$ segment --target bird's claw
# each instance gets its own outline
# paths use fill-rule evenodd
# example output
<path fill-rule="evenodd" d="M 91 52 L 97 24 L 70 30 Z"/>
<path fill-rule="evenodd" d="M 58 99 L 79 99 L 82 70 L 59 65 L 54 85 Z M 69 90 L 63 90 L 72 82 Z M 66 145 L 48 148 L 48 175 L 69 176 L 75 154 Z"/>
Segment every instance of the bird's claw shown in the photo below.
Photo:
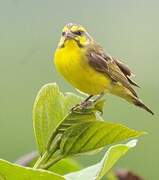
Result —
<path fill-rule="evenodd" d="M 82 110 L 87 109 L 92 106 L 93 102 L 94 101 L 84 101 L 79 104 L 76 104 L 75 106 L 71 108 L 71 111 Z"/>

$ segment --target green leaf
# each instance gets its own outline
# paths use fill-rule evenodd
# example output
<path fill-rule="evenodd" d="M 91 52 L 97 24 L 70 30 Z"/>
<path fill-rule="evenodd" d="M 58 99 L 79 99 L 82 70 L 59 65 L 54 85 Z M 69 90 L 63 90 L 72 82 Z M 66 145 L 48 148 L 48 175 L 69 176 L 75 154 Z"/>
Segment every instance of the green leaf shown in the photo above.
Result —
<path fill-rule="evenodd" d="M 64 119 L 57 127 L 55 131 L 53 133 L 49 141 L 47 149 L 48 155 L 50 157 L 49 160 L 45 161 L 44 160 L 40 167 L 47 168 L 61 159 L 65 157 L 77 154 L 84 153 L 88 153 L 92 152 L 94 153 L 98 152 L 102 148 L 107 145 L 121 141 L 126 140 L 133 137 L 137 137 L 143 134 L 143 132 L 136 131 L 120 124 L 111 123 L 103 121 L 101 121 L 101 117 L 99 120 L 97 114 L 96 103 L 93 107 L 86 109 L 78 109 L 78 111 L 72 112 L 69 113 Z"/>
<path fill-rule="evenodd" d="M 64 98 L 65 96 L 63 104 L 64 112 L 64 116 L 69 112 L 72 107 L 79 103 L 83 100 L 83 98 L 72 93 L 68 92 L 64 93 Z"/>
<path fill-rule="evenodd" d="M 65 117 L 58 125 L 56 129 L 53 131 L 48 143 L 47 147 L 47 151 L 43 157 L 39 165 L 39 162 L 38 164 L 38 168 L 39 166 L 42 168 L 47 168 L 54 164 L 58 161 L 66 157 L 65 156 L 61 150 L 60 146 L 63 136 L 64 132 L 68 129 L 76 124 L 79 124 L 85 122 L 95 121 L 97 120 L 96 117 L 97 113 L 98 113 L 95 107 L 95 105 L 91 105 L 91 109 L 90 107 L 83 109 L 77 108 L 76 111 L 70 111 Z"/>
<path fill-rule="evenodd" d="M 101 148 L 107 145 L 121 141 L 126 140 L 133 137 L 137 137 L 143 134 L 143 132 L 140 132 L 129 128 L 120 124 L 111 123 L 103 121 L 91 121 L 87 122 L 83 122 L 72 126 L 66 130 L 64 132 L 61 138 L 60 149 L 63 155 L 72 155 L 76 154 L 83 153 Z"/>
<path fill-rule="evenodd" d="M 44 86 L 43 86 L 36 97 L 33 109 L 33 123 L 35 135 L 39 150 L 41 154 L 45 152 L 47 144 L 52 133 L 59 123 L 59 122 L 63 120 L 63 119 L 70 109 L 70 108 L 81 101 L 80 97 L 70 93 L 66 93 L 64 96 L 59 90 L 59 88 L 56 83 L 51 83 Z"/>
<path fill-rule="evenodd" d="M 143 133 L 128 128 L 122 125 L 118 124 L 110 123 L 103 121 L 99 113 L 103 111 L 104 100 L 100 100 L 94 103 L 91 103 L 87 106 L 81 107 L 83 106 L 77 107 L 75 111 L 70 111 L 71 107 L 80 102 L 83 99 L 71 93 L 62 94 L 59 90 L 58 86 L 55 83 L 44 85 L 40 91 L 35 101 L 33 112 L 34 128 L 35 133 L 40 152 L 43 157 L 39 158 L 34 167 L 47 169 L 60 160 L 68 156 L 81 153 L 86 153 L 94 151 L 96 152 L 100 149 L 107 145 L 131 138 L 139 136 Z"/>
<path fill-rule="evenodd" d="M 74 160 L 70 158 L 65 158 L 67 159 L 63 159 L 55 164 L 55 165 L 49 168 L 48 170 L 56 173 L 62 175 L 73 172 L 77 171 L 81 169 L 81 166 Z"/>
<path fill-rule="evenodd" d="M 50 179 L 57 180 L 64 180 L 65 178 L 59 175 L 48 171 L 42 170 L 37 170 L 30 168 L 23 167 L 15 164 L 13 164 L 4 160 L 0 160 L 0 180 L 52 180 Z"/>
<path fill-rule="evenodd" d="M 104 157 L 98 164 L 88 167 L 80 171 L 79 171 L 65 175 L 66 179 L 69 180 L 75 180 L 73 179 L 80 180 L 99 180 L 110 171 L 110 170 L 115 164 L 123 155 L 127 153 L 127 151 L 133 147 L 137 146 L 136 145 L 137 140 L 133 140 L 126 144 L 121 144 L 115 145 L 109 148 Z"/>
<path fill-rule="evenodd" d="M 75 127 L 73 126 L 84 122 L 96 121 L 96 116 L 94 112 L 90 109 L 86 110 L 88 111 L 85 110 L 84 112 L 80 111 L 76 112 L 70 112 L 58 126 L 52 133 L 52 137 L 51 135 L 48 145 L 48 148 L 47 148 L 50 152 L 51 150 L 51 149 L 55 147 L 55 143 L 56 145 L 57 141 L 59 141 L 59 145 L 61 141 L 63 136 L 62 136 L 65 131 L 71 127 Z"/>
<path fill-rule="evenodd" d="M 69 173 L 80 170 L 81 169 L 81 165 L 73 159 L 71 158 L 65 158 L 58 162 L 53 166 L 51 166 L 48 170 L 55 173 L 62 175 L 67 174 L 65 173 Z M 29 153 L 19 158 L 16 162 L 16 164 L 23 165 L 21 166 L 33 167 L 35 163 L 38 159 L 38 153 L 36 152 L 33 152 Z"/>
<path fill-rule="evenodd" d="M 137 140 L 133 140 L 127 143 L 128 144 L 115 145 L 108 150 L 103 159 L 101 162 L 100 166 L 100 170 L 97 177 L 99 178 L 97 179 L 101 179 L 105 174 L 109 172 L 109 171 L 118 160 L 121 157 L 126 153 L 127 153 L 128 150 L 136 146 Z"/>

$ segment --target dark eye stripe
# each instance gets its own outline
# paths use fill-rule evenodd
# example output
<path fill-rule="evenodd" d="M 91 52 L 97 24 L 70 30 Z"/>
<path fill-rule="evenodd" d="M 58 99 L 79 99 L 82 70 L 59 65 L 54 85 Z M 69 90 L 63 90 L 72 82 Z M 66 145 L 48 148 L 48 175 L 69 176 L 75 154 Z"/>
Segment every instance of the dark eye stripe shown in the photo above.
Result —
<path fill-rule="evenodd" d="M 80 36 L 84 33 L 83 31 L 79 30 L 78 31 L 74 31 L 73 34 Z"/>

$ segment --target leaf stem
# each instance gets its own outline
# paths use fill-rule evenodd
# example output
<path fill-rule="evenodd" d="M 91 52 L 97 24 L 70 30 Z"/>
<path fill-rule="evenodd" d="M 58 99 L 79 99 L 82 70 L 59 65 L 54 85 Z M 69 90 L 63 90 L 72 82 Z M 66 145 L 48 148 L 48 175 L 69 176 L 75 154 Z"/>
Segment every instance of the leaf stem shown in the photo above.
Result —
<path fill-rule="evenodd" d="M 46 151 L 41 158 L 40 156 L 34 165 L 33 168 L 34 169 L 38 169 L 48 156 L 48 152 Z"/>
<path fill-rule="evenodd" d="M 43 169 L 47 169 L 56 163 L 63 158 L 65 157 L 58 152 L 60 151 L 54 151 L 53 154 L 46 151 L 43 155 L 43 156 L 38 158 L 38 159 L 33 167 L 33 169 L 40 169 L 38 168 Z"/>
<path fill-rule="evenodd" d="M 41 166 L 41 169 L 43 169 L 47 170 L 48 169 L 59 161 L 64 157 L 62 156 L 58 156 L 51 161 Z"/>

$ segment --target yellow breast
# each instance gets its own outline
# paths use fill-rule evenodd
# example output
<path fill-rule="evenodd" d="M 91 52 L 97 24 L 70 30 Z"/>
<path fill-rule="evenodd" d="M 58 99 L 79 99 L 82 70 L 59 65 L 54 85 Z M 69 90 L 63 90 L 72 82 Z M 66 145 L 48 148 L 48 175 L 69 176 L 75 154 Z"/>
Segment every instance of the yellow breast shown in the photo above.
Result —
<path fill-rule="evenodd" d="M 97 95 L 104 91 L 106 91 L 108 87 L 110 84 L 110 80 L 109 78 L 93 69 L 88 63 L 86 55 L 85 48 L 79 48 L 77 44 L 74 40 L 69 40 L 69 41 L 65 43 L 65 47 L 61 48 L 57 48 L 54 59 L 55 65 L 58 71 L 62 74 L 65 79 L 71 83 L 74 87 L 83 92 L 87 94 Z"/>

